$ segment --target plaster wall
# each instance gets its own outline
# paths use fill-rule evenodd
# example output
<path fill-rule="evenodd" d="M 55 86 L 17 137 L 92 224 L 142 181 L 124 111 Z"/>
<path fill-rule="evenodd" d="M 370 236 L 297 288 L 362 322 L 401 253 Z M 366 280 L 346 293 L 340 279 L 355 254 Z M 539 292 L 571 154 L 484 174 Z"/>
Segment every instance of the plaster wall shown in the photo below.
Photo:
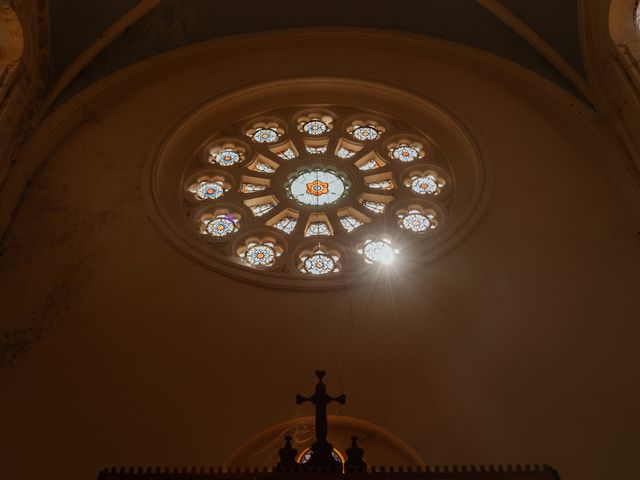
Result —
<path fill-rule="evenodd" d="M 0 198 L 5 199 L 6 182 L 15 170 L 16 152 L 31 132 L 31 122 L 48 80 L 48 54 L 49 38 L 47 1 L 43 0 L 0 0 L 0 86 Z M 7 209 L 11 209 L 15 206 L 1 203 L 0 208 L 0 217 Z"/>
<path fill-rule="evenodd" d="M 640 403 L 637 296 L 640 289 L 639 197 L 636 188 L 582 109 L 551 85 L 487 61 L 476 51 L 402 35 L 333 31 L 252 36 L 209 43 L 142 64 L 135 74 L 118 74 L 95 95 L 74 99 L 87 117 L 49 155 L 24 198 L 0 261 L 0 300 L 3 332 L 0 407 L 4 435 L 0 435 L 0 478 L 86 480 L 108 465 L 206 465 L 222 463 L 253 434 L 279 422 L 310 413 L 296 408 L 293 395 L 312 390 L 314 369 L 325 368 L 330 391 L 348 393 L 348 405 L 331 410 L 374 423 L 397 435 L 430 464 L 549 463 L 559 469 L 563 479 L 634 478 Z M 448 255 L 413 275 L 392 271 L 388 279 L 370 286 L 320 292 L 273 290 L 223 277 L 189 260 L 165 241 L 149 220 L 142 194 L 143 166 L 159 140 L 181 117 L 204 100 L 249 83 L 302 74 L 355 76 L 390 83 L 428 96 L 447 107 L 474 134 L 491 175 L 491 196 L 484 218 L 470 236 Z"/>

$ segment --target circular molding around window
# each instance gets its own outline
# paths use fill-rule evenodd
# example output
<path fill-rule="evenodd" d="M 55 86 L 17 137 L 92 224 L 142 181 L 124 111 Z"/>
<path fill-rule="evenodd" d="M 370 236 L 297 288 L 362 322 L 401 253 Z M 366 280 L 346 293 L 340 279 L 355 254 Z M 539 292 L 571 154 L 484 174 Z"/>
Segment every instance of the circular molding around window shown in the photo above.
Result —
<path fill-rule="evenodd" d="M 187 116 L 166 136 L 147 164 L 147 197 L 152 216 L 167 239 L 187 255 L 221 273 L 267 285 L 286 287 L 329 288 L 366 280 L 371 269 L 382 268 L 405 269 L 418 268 L 440 256 L 461 240 L 478 218 L 485 195 L 484 168 L 473 139 L 452 115 L 431 101 L 392 87 L 366 81 L 334 78 L 297 78 L 258 85 L 211 100 Z"/>

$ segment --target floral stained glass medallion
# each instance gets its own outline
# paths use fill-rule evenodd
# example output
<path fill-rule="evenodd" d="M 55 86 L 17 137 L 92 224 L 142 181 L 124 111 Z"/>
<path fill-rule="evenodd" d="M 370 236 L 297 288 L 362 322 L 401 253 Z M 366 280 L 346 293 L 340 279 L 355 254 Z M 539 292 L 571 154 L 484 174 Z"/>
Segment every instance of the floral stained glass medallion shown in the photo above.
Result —
<path fill-rule="evenodd" d="M 278 133 L 273 129 L 260 128 L 262 129 L 257 129 L 253 135 L 253 140 L 259 143 L 272 143 L 277 141 L 279 137 Z"/>
<path fill-rule="evenodd" d="M 353 135 L 357 140 L 364 141 L 369 141 L 377 139 L 381 135 L 375 128 L 367 126 L 362 126 L 357 128 L 353 131 Z"/>
<path fill-rule="evenodd" d="M 303 130 L 309 135 L 318 136 L 316 135 L 321 135 L 327 131 L 328 129 L 327 125 L 323 122 L 319 120 L 311 120 L 313 121 L 306 122 L 303 126 Z"/>
<path fill-rule="evenodd" d="M 303 205 L 318 206 L 326 205 L 337 201 L 347 192 L 348 187 L 344 181 L 334 172 L 327 170 L 317 170 L 300 173 L 292 179 L 288 187 L 289 192 L 291 197 Z"/>
<path fill-rule="evenodd" d="M 426 176 L 417 176 L 412 178 L 411 184 L 411 188 L 413 192 L 420 195 L 431 194 L 429 195 L 438 194 L 439 187 L 436 178 L 432 175 L 428 175 Z"/>
<path fill-rule="evenodd" d="M 409 162 L 414 160 L 419 157 L 420 153 L 418 149 L 407 145 L 402 145 L 392 150 L 392 156 L 396 159 L 405 162 Z"/>
<path fill-rule="evenodd" d="M 398 252 L 397 250 L 393 248 L 390 241 L 386 240 L 375 240 L 377 241 L 368 240 L 364 245 L 361 251 L 368 263 L 388 264 L 392 263 L 394 258 Z"/>
<path fill-rule="evenodd" d="M 230 166 L 240 161 L 240 156 L 237 152 L 232 149 L 226 149 L 222 151 L 217 153 L 213 157 L 216 163 L 222 166 Z"/>
<path fill-rule="evenodd" d="M 247 251 L 246 254 L 247 261 L 252 265 L 255 266 L 268 266 L 272 264 L 275 258 L 275 253 L 272 247 L 265 245 L 258 245 L 250 247 Z"/>
<path fill-rule="evenodd" d="M 204 230 L 209 234 L 215 237 L 223 237 L 227 235 L 236 231 L 237 229 L 236 223 L 233 218 L 229 215 L 221 215 L 213 219 L 203 220 Z"/>
<path fill-rule="evenodd" d="M 324 275 L 339 271 L 337 263 L 339 260 L 339 256 L 331 256 L 321 249 L 316 249 L 312 255 L 308 256 L 304 256 L 300 259 L 302 263 L 301 268 L 301 272 L 313 275 Z"/>
<path fill-rule="evenodd" d="M 417 233 L 421 233 L 426 231 L 434 227 L 430 217 L 421 213 L 417 211 L 413 210 L 407 214 L 400 217 L 400 224 L 401 228 Z"/>
<path fill-rule="evenodd" d="M 212 182 L 204 181 L 198 184 L 195 188 L 195 192 L 196 198 L 201 200 L 210 199 L 217 199 L 223 196 L 224 192 L 224 187 L 222 181 L 216 181 Z"/>

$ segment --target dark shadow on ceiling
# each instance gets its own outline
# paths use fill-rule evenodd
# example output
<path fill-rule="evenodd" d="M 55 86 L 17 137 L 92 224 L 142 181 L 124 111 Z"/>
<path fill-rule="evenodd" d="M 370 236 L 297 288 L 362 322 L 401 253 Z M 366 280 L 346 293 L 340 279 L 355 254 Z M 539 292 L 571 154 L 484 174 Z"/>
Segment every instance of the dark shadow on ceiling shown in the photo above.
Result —
<path fill-rule="evenodd" d="M 561 55 L 584 77 L 586 74 L 581 50 L 578 20 L 578 6 L 576 0 L 498 0 L 534 30 Z"/>
<path fill-rule="evenodd" d="M 77 78 L 63 94 L 58 103 L 87 87 L 98 80 L 126 66 L 160 53 L 193 43 L 233 35 L 291 28 L 320 27 L 353 27 L 386 29 L 428 35 L 465 44 L 499 55 L 538 73 L 582 99 L 573 87 L 542 55 L 474 0 L 396 0 L 392 1 L 350 0 L 325 0 L 321 2 L 302 2 L 298 0 L 261 1 L 164 0 L 160 5 L 127 30 L 96 58 Z M 119 7 L 123 8 L 128 2 L 118 1 Z M 62 65 L 56 65 L 57 72 Z"/>
<path fill-rule="evenodd" d="M 99 37 L 114 22 L 137 4 L 139 0 L 50 0 L 49 6 L 51 21 L 52 67 L 52 73 L 56 77 L 64 71 L 78 55 Z"/>

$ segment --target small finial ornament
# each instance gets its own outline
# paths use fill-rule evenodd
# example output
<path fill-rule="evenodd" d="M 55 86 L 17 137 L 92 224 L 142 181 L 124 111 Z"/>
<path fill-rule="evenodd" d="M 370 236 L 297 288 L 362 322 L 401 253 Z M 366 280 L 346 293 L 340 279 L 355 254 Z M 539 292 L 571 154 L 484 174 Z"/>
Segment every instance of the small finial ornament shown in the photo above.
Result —
<path fill-rule="evenodd" d="M 285 435 L 285 446 L 279 450 L 279 454 L 280 460 L 277 465 L 277 469 L 282 470 L 289 470 L 296 469 L 298 466 L 296 459 L 298 452 L 291 444 L 292 437 L 289 435 Z"/>
<path fill-rule="evenodd" d="M 367 466 L 363 459 L 364 454 L 364 450 L 357 445 L 358 437 L 356 436 L 351 437 L 352 443 L 351 447 L 346 450 L 347 459 L 345 465 L 347 471 L 365 471 Z"/>

